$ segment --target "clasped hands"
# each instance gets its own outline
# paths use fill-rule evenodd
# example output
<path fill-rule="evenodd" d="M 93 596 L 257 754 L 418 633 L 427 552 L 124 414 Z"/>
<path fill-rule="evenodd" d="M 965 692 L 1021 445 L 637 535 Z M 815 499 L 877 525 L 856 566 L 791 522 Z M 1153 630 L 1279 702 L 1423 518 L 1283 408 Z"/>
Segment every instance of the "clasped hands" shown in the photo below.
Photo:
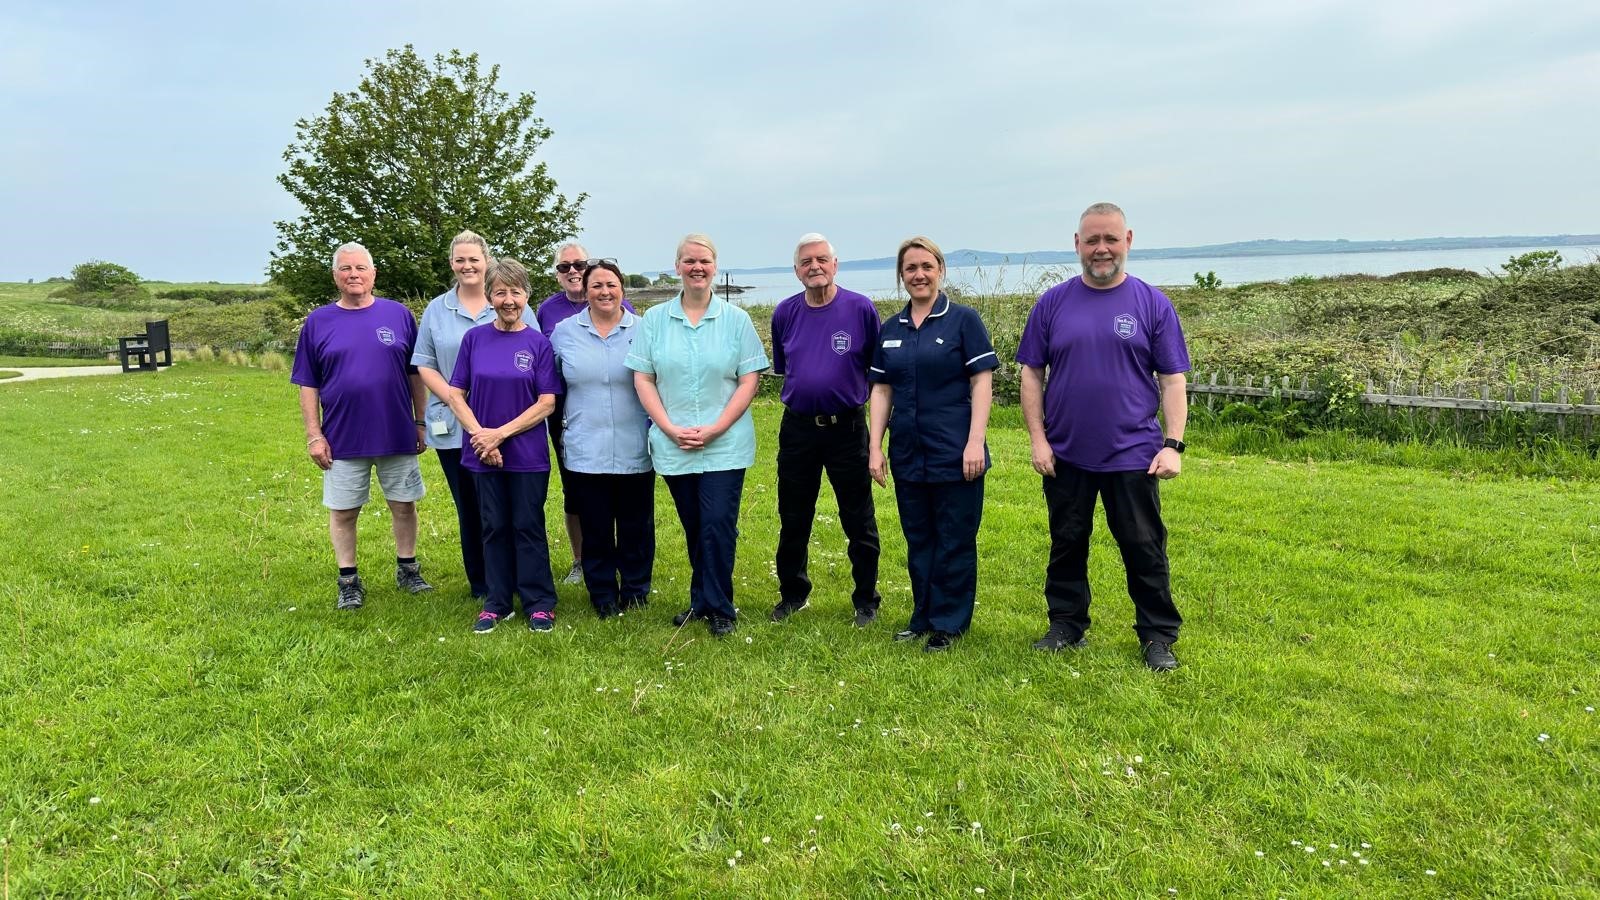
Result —
<path fill-rule="evenodd" d="M 505 441 L 505 436 L 499 429 L 491 428 L 481 428 L 470 435 L 470 441 L 472 448 L 482 463 L 492 467 L 501 467 L 503 463 L 503 457 L 499 447 Z"/>

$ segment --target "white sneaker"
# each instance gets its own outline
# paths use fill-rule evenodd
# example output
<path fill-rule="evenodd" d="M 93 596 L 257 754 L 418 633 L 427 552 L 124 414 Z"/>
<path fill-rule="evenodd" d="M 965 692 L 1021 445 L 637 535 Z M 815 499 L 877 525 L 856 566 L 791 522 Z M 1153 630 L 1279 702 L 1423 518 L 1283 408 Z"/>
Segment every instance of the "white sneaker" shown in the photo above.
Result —
<path fill-rule="evenodd" d="M 583 583 L 583 575 L 581 562 L 574 561 L 568 573 L 563 580 L 563 584 L 575 585 Z"/>

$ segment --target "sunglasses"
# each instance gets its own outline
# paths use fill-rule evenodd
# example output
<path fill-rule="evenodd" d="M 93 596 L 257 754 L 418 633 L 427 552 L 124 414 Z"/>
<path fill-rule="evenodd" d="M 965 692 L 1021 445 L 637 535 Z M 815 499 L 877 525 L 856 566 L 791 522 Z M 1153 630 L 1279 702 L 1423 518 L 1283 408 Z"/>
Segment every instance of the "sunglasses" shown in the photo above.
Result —
<path fill-rule="evenodd" d="M 616 258 L 600 258 L 598 259 L 588 259 L 585 264 L 588 269 L 593 269 L 598 267 L 602 264 L 608 264 L 612 266 L 618 266 Z"/>
<path fill-rule="evenodd" d="M 558 273 L 565 274 L 575 270 L 581 272 L 588 268 L 588 262 L 584 261 L 575 261 L 573 262 L 561 262 L 556 264 L 554 268 Z"/>

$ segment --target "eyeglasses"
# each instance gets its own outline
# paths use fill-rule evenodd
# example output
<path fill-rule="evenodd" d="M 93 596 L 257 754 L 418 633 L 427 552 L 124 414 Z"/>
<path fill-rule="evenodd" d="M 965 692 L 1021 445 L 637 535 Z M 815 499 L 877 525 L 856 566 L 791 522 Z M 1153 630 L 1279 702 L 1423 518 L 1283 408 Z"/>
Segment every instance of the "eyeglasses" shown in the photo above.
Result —
<path fill-rule="evenodd" d="M 599 259 L 590 259 L 586 261 L 587 268 L 592 269 L 599 267 L 602 264 L 608 264 L 612 266 L 618 266 L 616 258 L 601 258 Z"/>
<path fill-rule="evenodd" d="M 589 267 L 589 263 L 585 261 L 562 262 L 555 264 L 555 269 L 558 273 L 565 274 L 575 270 L 581 272 Z"/>

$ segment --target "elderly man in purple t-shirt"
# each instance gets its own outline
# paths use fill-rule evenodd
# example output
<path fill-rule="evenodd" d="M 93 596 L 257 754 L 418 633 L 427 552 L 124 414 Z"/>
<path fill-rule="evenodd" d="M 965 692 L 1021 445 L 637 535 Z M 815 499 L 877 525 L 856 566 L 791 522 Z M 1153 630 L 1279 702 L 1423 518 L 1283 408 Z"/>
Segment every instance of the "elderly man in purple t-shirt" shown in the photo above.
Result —
<path fill-rule="evenodd" d="M 808 549 L 823 470 L 833 486 L 853 577 L 854 624 L 864 628 L 875 620 L 881 599 L 876 587 L 880 548 L 868 465 L 868 430 L 863 411 L 869 392 L 866 374 L 881 326 L 877 310 L 868 298 L 834 284 L 838 263 L 833 247 L 823 235 L 811 232 L 800 239 L 794 254 L 794 272 L 806 290 L 780 302 L 771 319 L 774 372 L 784 377 L 781 398 L 785 411 L 780 428 L 777 460 L 780 531 L 775 564 L 781 598 L 770 617 L 779 622 L 807 606 L 812 584 L 807 573 Z"/>
<path fill-rule="evenodd" d="M 1155 671 L 1168 671 L 1179 665 L 1172 650 L 1182 621 L 1171 595 L 1165 528 L 1160 515 L 1158 482 L 1180 474 L 1187 414 L 1186 377 L 1190 362 L 1174 306 L 1161 291 L 1123 271 L 1133 235 L 1119 206 L 1098 202 L 1082 213 L 1075 239 L 1083 274 L 1042 293 L 1027 320 L 1016 356 L 1021 366 L 1021 399 L 1035 470 L 1042 475 L 1052 543 L 1044 587 L 1050 629 L 1032 646 L 1049 652 L 1082 646 L 1090 623 L 1087 561 L 1096 498 L 1103 500 L 1108 526 L 1121 551 L 1145 664 Z"/>
<path fill-rule="evenodd" d="M 290 382 L 300 386 L 300 403 L 310 459 L 323 471 L 323 503 L 330 511 L 330 536 L 339 570 L 337 609 L 358 609 L 365 600 L 365 589 L 357 570 L 356 542 L 359 513 L 370 497 L 370 474 L 375 468 L 392 518 L 397 557 L 396 580 L 399 587 L 416 594 L 433 588 L 422 578 L 416 558 L 417 524 L 416 502 L 425 494 L 417 456 L 423 451 L 426 390 L 410 360 L 417 334 L 415 320 L 407 306 L 373 295 L 376 270 L 370 253 L 360 243 L 340 245 L 332 259 L 332 275 L 341 297 L 309 313 L 297 343 Z"/>

